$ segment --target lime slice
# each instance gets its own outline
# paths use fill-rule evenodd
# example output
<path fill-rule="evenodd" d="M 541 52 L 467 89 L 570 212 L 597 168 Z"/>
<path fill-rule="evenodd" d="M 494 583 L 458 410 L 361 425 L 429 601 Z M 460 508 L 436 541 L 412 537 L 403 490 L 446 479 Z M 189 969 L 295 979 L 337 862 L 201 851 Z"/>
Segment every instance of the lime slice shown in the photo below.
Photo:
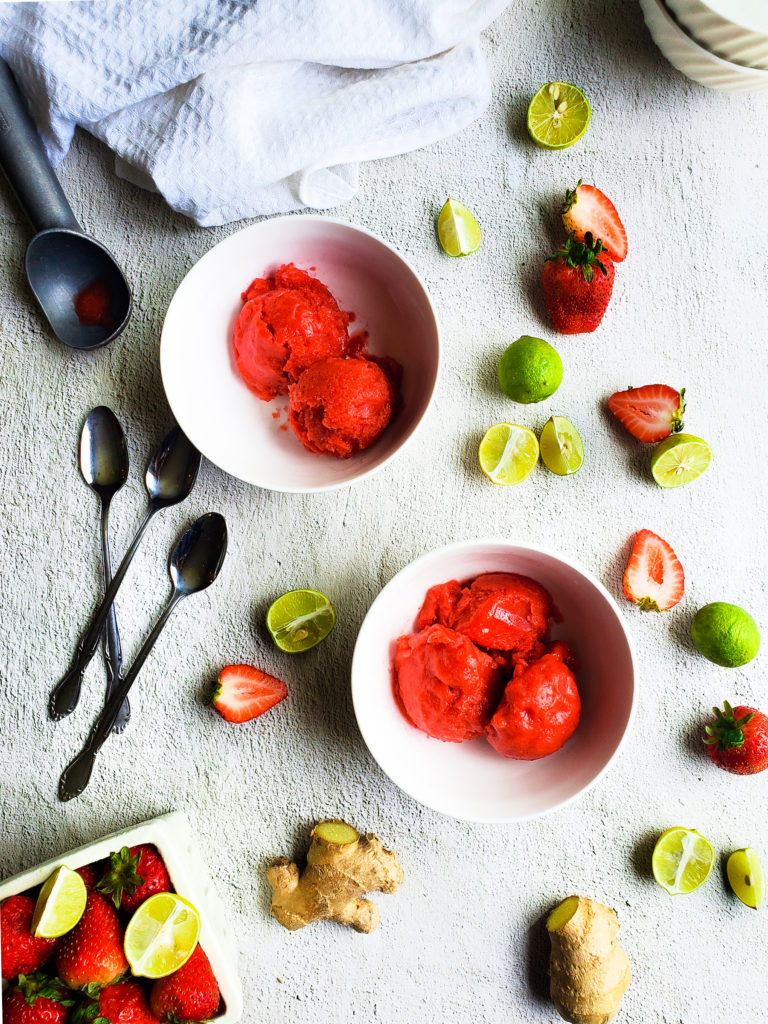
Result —
<path fill-rule="evenodd" d="M 707 442 L 693 435 L 682 433 L 671 435 L 659 444 L 654 452 L 651 463 L 651 472 L 655 480 L 661 487 L 672 488 L 687 484 L 703 473 L 711 462 L 712 452 Z"/>
<path fill-rule="evenodd" d="M 532 140 L 545 149 L 554 150 L 567 148 L 580 139 L 585 133 L 589 123 L 591 114 L 589 103 L 580 89 L 568 83 L 562 82 L 549 82 L 542 86 L 533 97 L 527 110 L 527 128 Z"/>
<path fill-rule="evenodd" d="M 153 895 L 143 902 L 133 914 L 126 929 L 124 939 L 124 952 L 134 975 L 150 978 L 164 977 L 178 970 L 189 958 L 197 945 L 200 929 L 200 918 L 197 910 L 191 903 L 176 894 L 166 892 Z"/>
<path fill-rule="evenodd" d="M 655 845 L 652 857 L 652 869 L 655 880 L 669 893 L 673 895 L 693 892 L 707 880 L 713 868 L 715 856 L 713 847 L 709 840 L 696 831 L 676 826 L 663 832 Z"/>
<path fill-rule="evenodd" d="M 85 909 L 87 898 L 87 892 L 83 879 L 74 871 L 63 865 L 56 869 L 43 885 L 37 900 L 31 923 L 32 934 L 36 937 L 50 939 L 59 937 L 67 933 L 78 923 Z"/>
<path fill-rule="evenodd" d="M 468 208 L 456 200 L 448 199 L 439 214 L 437 224 L 438 237 L 442 247 L 449 256 L 455 257 L 466 256 L 476 251 L 481 244 L 482 232 L 474 216 Z"/>
<path fill-rule="evenodd" d="M 281 650 L 291 653 L 306 651 L 321 642 L 331 631 L 335 624 L 335 611 L 329 599 L 323 593 L 309 589 L 296 589 L 288 592 L 274 601 L 267 612 L 266 625 L 275 643 Z"/>
<path fill-rule="evenodd" d="M 736 851 L 729 856 L 726 867 L 728 880 L 735 895 L 746 905 L 757 910 L 765 900 L 765 881 L 761 864 L 753 848 L 745 848 Z"/>
<path fill-rule="evenodd" d="M 539 438 L 541 458 L 547 468 L 556 475 L 563 476 L 574 474 L 581 468 L 584 460 L 584 453 L 582 440 L 575 426 L 564 417 L 553 416 L 546 423 Z"/>
<path fill-rule="evenodd" d="M 539 451 L 538 441 L 532 431 L 522 426 L 506 423 L 498 423 L 491 427 L 484 436 L 479 446 L 478 455 L 481 468 L 487 477 L 495 484 L 505 486 L 518 484 L 530 475 L 538 461 Z"/>

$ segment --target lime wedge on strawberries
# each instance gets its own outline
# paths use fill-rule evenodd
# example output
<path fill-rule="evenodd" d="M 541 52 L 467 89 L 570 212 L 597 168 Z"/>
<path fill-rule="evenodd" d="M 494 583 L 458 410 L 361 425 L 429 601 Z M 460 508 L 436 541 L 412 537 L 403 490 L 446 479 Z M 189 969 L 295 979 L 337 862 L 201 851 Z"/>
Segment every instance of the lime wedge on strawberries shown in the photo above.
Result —
<path fill-rule="evenodd" d="M 589 103 L 581 90 L 567 82 L 548 82 L 538 90 L 531 100 L 527 112 L 527 129 L 533 141 L 543 148 L 551 150 L 563 149 L 569 147 L 583 136 L 589 124 L 591 113 Z"/>
<path fill-rule="evenodd" d="M 56 869 L 43 885 L 37 900 L 31 923 L 31 931 L 34 936 L 47 939 L 58 938 L 73 929 L 82 916 L 86 906 L 87 894 L 84 882 L 80 875 L 63 864 Z"/>
<path fill-rule="evenodd" d="M 765 881 L 761 864 L 755 851 L 751 848 L 745 848 L 736 851 L 729 856 L 726 868 L 729 883 L 734 893 L 745 905 L 758 910 L 765 898 Z"/>
<path fill-rule="evenodd" d="M 651 462 L 651 472 L 657 484 L 665 488 L 675 488 L 691 482 L 706 470 L 712 460 L 712 451 L 707 442 L 691 434 L 681 433 L 671 435 L 659 444 L 655 450 Z"/>
<path fill-rule="evenodd" d="M 151 896 L 139 906 L 129 921 L 124 938 L 124 953 L 134 975 L 150 978 L 164 977 L 176 971 L 189 959 L 197 944 L 200 931 L 200 918 L 197 910 L 191 903 L 174 893 L 163 892 Z"/>
<path fill-rule="evenodd" d="M 482 234 L 480 227 L 470 210 L 459 202 L 453 199 L 448 199 L 439 214 L 437 224 L 438 238 L 443 249 L 450 256 L 455 257 L 466 256 L 476 251 L 481 244 Z"/>
<path fill-rule="evenodd" d="M 539 457 L 539 446 L 535 435 L 528 429 L 518 425 L 506 423 L 497 423 L 488 430 L 481 441 L 478 452 L 479 463 L 486 476 L 495 484 L 503 486 L 515 485 L 526 479 L 534 469 Z"/>
<path fill-rule="evenodd" d="M 584 452 L 582 440 L 575 426 L 564 417 L 552 416 L 545 424 L 540 437 L 540 448 L 541 458 L 545 465 L 552 473 L 562 476 L 575 474 L 581 467 L 584 460 Z"/>
<path fill-rule="evenodd" d="M 714 850 L 710 841 L 695 830 L 679 827 L 666 829 L 659 838 L 654 848 L 652 859 L 652 869 L 655 880 L 670 894 L 686 894 L 694 891 L 706 881 L 712 870 L 715 858 Z"/>
<path fill-rule="evenodd" d="M 288 592 L 277 599 L 269 608 L 266 618 L 266 625 L 275 643 L 280 649 L 289 653 L 296 653 L 308 650 L 322 641 L 331 631 L 335 624 L 335 611 L 329 599 L 319 591 L 308 589 L 296 589 Z"/>

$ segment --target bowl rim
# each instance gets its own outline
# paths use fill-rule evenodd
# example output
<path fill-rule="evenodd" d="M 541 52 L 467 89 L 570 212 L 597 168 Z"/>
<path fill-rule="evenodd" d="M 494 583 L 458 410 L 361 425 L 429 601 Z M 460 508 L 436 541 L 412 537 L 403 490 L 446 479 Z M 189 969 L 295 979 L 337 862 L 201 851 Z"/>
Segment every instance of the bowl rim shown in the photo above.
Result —
<path fill-rule="evenodd" d="M 406 564 L 384 585 L 372 602 L 361 624 L 355 644 L 350 673 L 353 708 L 360 733 L 371 756 L 385 775 L 399 788 L 418 803 L 436 812 L 458 820 L 493 825 L 502 825 L 531 820 L 546 816 L 564 808 L 585 796 L 607 772 L 619 757 L 633 728 L 637 706 L 637 661 L 632 637 L 617 603 L 605 586 L 588 570 L 575 561 L 543 546 L 515 541 L 499 535 L 453 542 L 427 552 Z M 460 551 L 470 551 L 486 545 L 501 546 L 510 549 L 523 549 L 552 559 L 579 573 L 590 582 L 606 601 L 616 617 L 627 644 L 631 668 L 631 702 L 626 724 L 615 748 L 604 765 L 585 786 L 569 796 L 545 809 L 524 814 L 490 817 L 455 813 L 426 802 L 417 795 L 397 771 L 393 772 L 383 766 L 370 746 L 360 720 L 355 679 L 360 676 L 361 641 L 366 625 L 370 623 L 377 604 L 388 589 L 405 573 L 429 561 Z"/>
<path fill-rule="evenodd" d="M 697 39 L 690 32 L 678 19 L 664 0 L 640 0 L 641 6 L 654 5 L 671 30 L 677 33 L 679 40 L 687 43 L 691 50 L 708 59 L 714 67 L 729 71 L 735 75 L 752 76 L 764 80 L 768 79 L 768 69 L 754 67 L 732 61 L 722 57 L 708 49 Z"/>
<path fill-rule="evenodd" d="M 187 271 L 176 287 L 164 315 L 160 341 L 159 357 L 161 377 L 166 398 L 175 418 L 190 440 L 210 462 L 226 473 L 250 485 L 277 493 L 305 494 L 327 492 L 352 486 L 380 471 L 407 448 L 421 429 L 430 410 L 440 382 L 443 362 L 442 343 L 442 327 L 436 305 L 422 276 L 405 256 L 381 236 L 367 228 L 338 218 L 314 214 L 293 213 L 264 219 L 241 228 L 219 241 L 205 252 Z M 255 233 L 263 229 L 288 222 L 296 223 L 300 221 L 340 227 L 368 237 L 382 245 L 405 266 L 420 288 L 434 324 L 436 347 L 435 369 L 431 388 L 427 394 L 423 411 L 408 433 L 394 450 L 379 462 L 348 479 L 305 487 L 288 485 L 278 487 L 244 477 L 221 465 L 206 454 L 204 446 L 198 443 L 200 436 L 195 423 L 182 422 L 172 404 L 166 383 L 168 369 L 167 322 L 169 312 L 178 292 L 191 273 L 211 259 L 216 252 L 244 233 Z"/>

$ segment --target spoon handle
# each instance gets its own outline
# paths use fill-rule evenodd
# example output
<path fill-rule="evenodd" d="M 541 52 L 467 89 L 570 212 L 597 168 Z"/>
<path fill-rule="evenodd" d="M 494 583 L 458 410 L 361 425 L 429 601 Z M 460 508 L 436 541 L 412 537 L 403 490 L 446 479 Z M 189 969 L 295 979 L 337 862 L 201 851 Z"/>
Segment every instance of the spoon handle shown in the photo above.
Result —
<path fill-rule="evenodd" d="M 7 64 L 0 59 L 0 164 L 21 206 L 37 232 L 52 228 L 64 228 L 81 230 L 48 159 L 25 101 Z"/>
<path fill-rule="evenodd" d="M 58 793 L 60 801 L 67 801 L 81 794 L 89 783 L 96 755 L 112 731 L 123 704 L 146 659 L 172 612 L 185 594 L 175 591 L 140 650 L 126 676 L 117 686 L 96 720 L 82 750 L 65 769 L 60 778 Z"/>
<path fill-rule="evenodd" d="M 56 685 L 52 691 L 49 700 L 49 716 L 54 720 L 59 720 L 72 712 L 78 703 L 84 671 L 97 649 L 107 615 L 144 533 L 157 509 L 151 503 L 149 509 L 119 567 L 106 591 L 103 599 L 93 616 L 87 631 L 78 644 L 74 661 L 69 671 Z"/>
<path fill-rule="evenodd" d="M 109 608 L 105 629 L 105 653 L 108 677 L 108 681 L 105 704 L 116 688 L 122 670 L 122 651 L 114 603 Z M 102 560 L 105 588 L 108 588 L 112 580 L 111 557 L 109 539 L 109 510 L 110 504 L 108 500 L 102 500 L 101 513 L 101 542 Z M 115 733 L 123 733 L 130 716 L 130 708 L 127 698 L 120 709 L 113 728 Z"/>

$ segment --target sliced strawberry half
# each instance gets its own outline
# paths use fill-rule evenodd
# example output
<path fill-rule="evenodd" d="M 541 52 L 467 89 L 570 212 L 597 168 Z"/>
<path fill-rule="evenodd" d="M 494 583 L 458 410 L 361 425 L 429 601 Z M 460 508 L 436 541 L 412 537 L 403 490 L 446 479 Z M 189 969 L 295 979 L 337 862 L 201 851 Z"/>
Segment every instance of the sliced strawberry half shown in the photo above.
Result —
<path fill-rule="evenodd" d="M 683 414 L 685 410 L 685 388 L 678 391 L 667 385 L 653 384 L 614 393 L 608 400 L 608 406 L 610 410 L 633 436 L 646 443 L 658 442 L 683 428 Z"/>
<path fill-rule="evenodd" d="M 684 574 L 682 565 L 669 543 L 651 531 L 644 529 L 638 532 L 624 573 L 623 586 L 625 596 L 639 606 L 641 610 L 665 611 L 676 605 L 684 594 Z"/>
<path fill-rule="evenodd" d="M 211 703 L 227 721 L 239 723 L 251 720 L 261 715 L 288 696 L 288 688 L 284 682 L 249 665 L 239 664 L 225 667 L 221 672 L 211 694 Z"/>
<path fill-rule="evenodd" d="M 601 190 L 591 185 L 585 185 L 580 180 L 575 189 L 567 190 L 562 209 L 562 219 L 568 233 L 574 232 L 575 241 L 583 241 L 587 232 L 591 233 L 595 239 L 600 239 L 615 262 L 624 261 L 628 251 L 626 231 L 612 202 Z"/>

